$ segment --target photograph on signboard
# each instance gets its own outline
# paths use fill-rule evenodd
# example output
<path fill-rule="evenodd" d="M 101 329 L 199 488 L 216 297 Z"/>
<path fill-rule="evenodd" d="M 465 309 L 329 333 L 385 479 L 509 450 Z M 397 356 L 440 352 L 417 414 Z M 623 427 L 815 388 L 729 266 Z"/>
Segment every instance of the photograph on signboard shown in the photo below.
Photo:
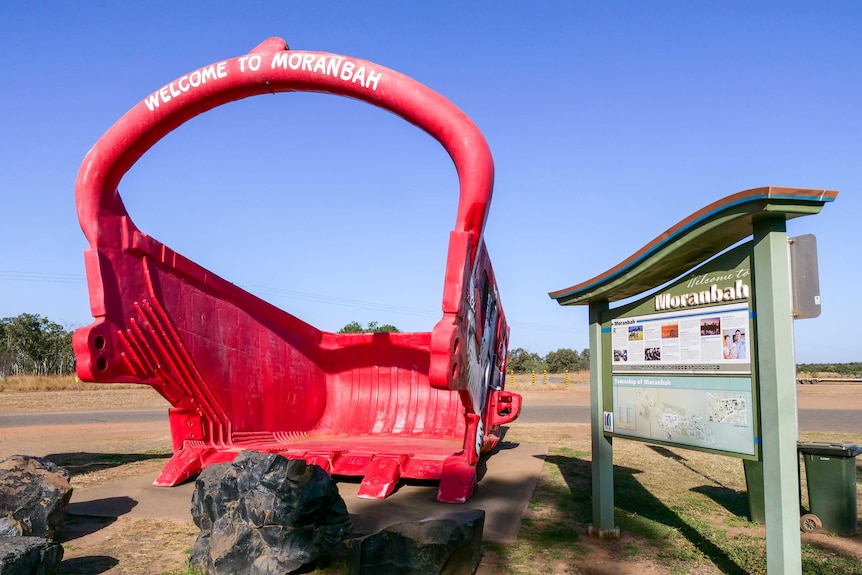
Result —
<path fill-rule="evenodd" d="M 726 340 L 729 338 L 729 344 L 733 351 L 733 359 L 745 360 L 748 356 L 747 347 L 744 328 L 738 328 L 725 330 L 727 335 L 725 336 Z"/>
<path fill-rule="evenodd" d="M 708 317 L 700 320 L 700 336 L 715 336 L 720 334 L 721 322 L 720 317 Z"/>
<path fill-rule="evenodd" d="M 675 339 L 679 337 L 679 327 L 678 323 L 674 322 L 675 323 L 663 323 L 661 326 L 661 335 L 662 339 Z"/>

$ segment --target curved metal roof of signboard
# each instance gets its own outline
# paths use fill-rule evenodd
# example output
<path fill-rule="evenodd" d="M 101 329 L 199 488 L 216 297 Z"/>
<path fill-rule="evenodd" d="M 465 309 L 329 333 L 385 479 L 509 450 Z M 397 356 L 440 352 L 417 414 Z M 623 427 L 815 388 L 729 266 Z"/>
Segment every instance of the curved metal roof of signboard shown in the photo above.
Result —
<path fill-rule="evenodd" d="M 571 287 L 548 293 L 561 305 L 576 305 L 599 301 L 619 301 L 659 286 L 675 278 L 737 242 L 753 234 L 754 222 L 760 219 L 782 216 L 787 219 L 818 213 L 825 203 L 833 201 L 838 196 L 838 191 L 775 187 L 760 187 L 732 194 L 705 207 L 686 218 L 664 232 L 631 256 L 606 272 Z"/>

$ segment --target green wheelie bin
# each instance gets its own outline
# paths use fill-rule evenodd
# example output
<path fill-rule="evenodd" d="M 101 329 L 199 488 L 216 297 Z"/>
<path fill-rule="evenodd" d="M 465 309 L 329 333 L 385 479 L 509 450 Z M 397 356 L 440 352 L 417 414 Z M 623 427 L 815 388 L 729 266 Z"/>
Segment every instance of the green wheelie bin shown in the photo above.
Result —
<path fill-rule="evenodd" d="M 765 524 L 764 482 L 763 475 L 763 466 L 762 462 L 756 461 L 743 460 L 744 472 L 747 487 L 749 502 L 749 519 L 755 523 Z"/>
<path fill-rule="evenodd" d="M 856 533 L 857 515 L 856 456 L 862 453 L 862 448 L 853 443 L 814 441 L 816 442 L 798 442 L 798 451 L 803 457 L 806 474 L 810 513 L 803 516 L 801 520 L 802 531 L 817 531 L 821 529 L 842 536 L 851 536 Z"/>

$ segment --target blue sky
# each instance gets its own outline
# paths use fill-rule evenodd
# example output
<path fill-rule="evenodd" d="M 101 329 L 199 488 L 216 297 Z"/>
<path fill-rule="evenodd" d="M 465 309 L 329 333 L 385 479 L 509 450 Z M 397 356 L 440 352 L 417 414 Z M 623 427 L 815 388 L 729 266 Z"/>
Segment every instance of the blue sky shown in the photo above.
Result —
<path fill-rule="evenodd" d="M 440 92 L 467 113 L 485 134 L 495 159 L 497 185 L 485 234 L 511 329 L 511 344 L 543 355 L 561 347 L 588 347 L 586 309 L 559 306 L 546 295 L 604 272 L 690 213 L 728 194 L 765 185 L 837 189 L 842 194 L 819 215 L 790 221 L 788 233 L 817 235 L 823 312 L 820 318 L 795 322 L 798 362 L 860 361 L 860 264 L 859 245 L 862 133 L 862 4 L 847 2 L 329 2 L 11 2 L 0 3 L 0 50 L 4 54 L 0 102 L 0 318 L 32 312 L 73 327 L 91 322 L 81 254 L 86 247 L 74 207 L 74 181 L 83 156 L 105 131 L 137 102 L 172 80 L 204 65 L 244 54 L 270 35 L 284 37 L 293 49 L 331 52 L 362 58 L 406 74 Z M 215 272 L 319 328 L 334 331 L 351 321 L 391 323 L 406 331 L 429 331 L 439 318 L 446 248 L 457 205 L 457 175 L 438 142 L 395 116 L 357 101 L 317 94 L 284 94 L 246 99 L 199 116 L 162 140 L 129 171 L 119 190 L 138 228 Z"/>

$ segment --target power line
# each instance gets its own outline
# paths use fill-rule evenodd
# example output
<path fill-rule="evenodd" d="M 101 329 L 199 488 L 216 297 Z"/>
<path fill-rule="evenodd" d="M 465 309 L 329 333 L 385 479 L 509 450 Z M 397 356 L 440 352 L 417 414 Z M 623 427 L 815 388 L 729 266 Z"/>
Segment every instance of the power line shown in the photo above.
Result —
<path fill-rule="evenodd" d="M 578 333 L 578 330 L 570 327 L 546 324 L 527 323 L 516 321 L 509 321 L 509 326 L 520 329 L 549 332 L 554 333 L 561 333 L 565 334 Z"/>
<path fill-rule="evenodd" d="M 77 274 L 54 273 L 48 272 L 4 271 L 0 270 L 0 280 L 13 281 L 25 281 L 45 283 L 66 283 L 81 284 L 86 282 L 84 276 Z"/>

